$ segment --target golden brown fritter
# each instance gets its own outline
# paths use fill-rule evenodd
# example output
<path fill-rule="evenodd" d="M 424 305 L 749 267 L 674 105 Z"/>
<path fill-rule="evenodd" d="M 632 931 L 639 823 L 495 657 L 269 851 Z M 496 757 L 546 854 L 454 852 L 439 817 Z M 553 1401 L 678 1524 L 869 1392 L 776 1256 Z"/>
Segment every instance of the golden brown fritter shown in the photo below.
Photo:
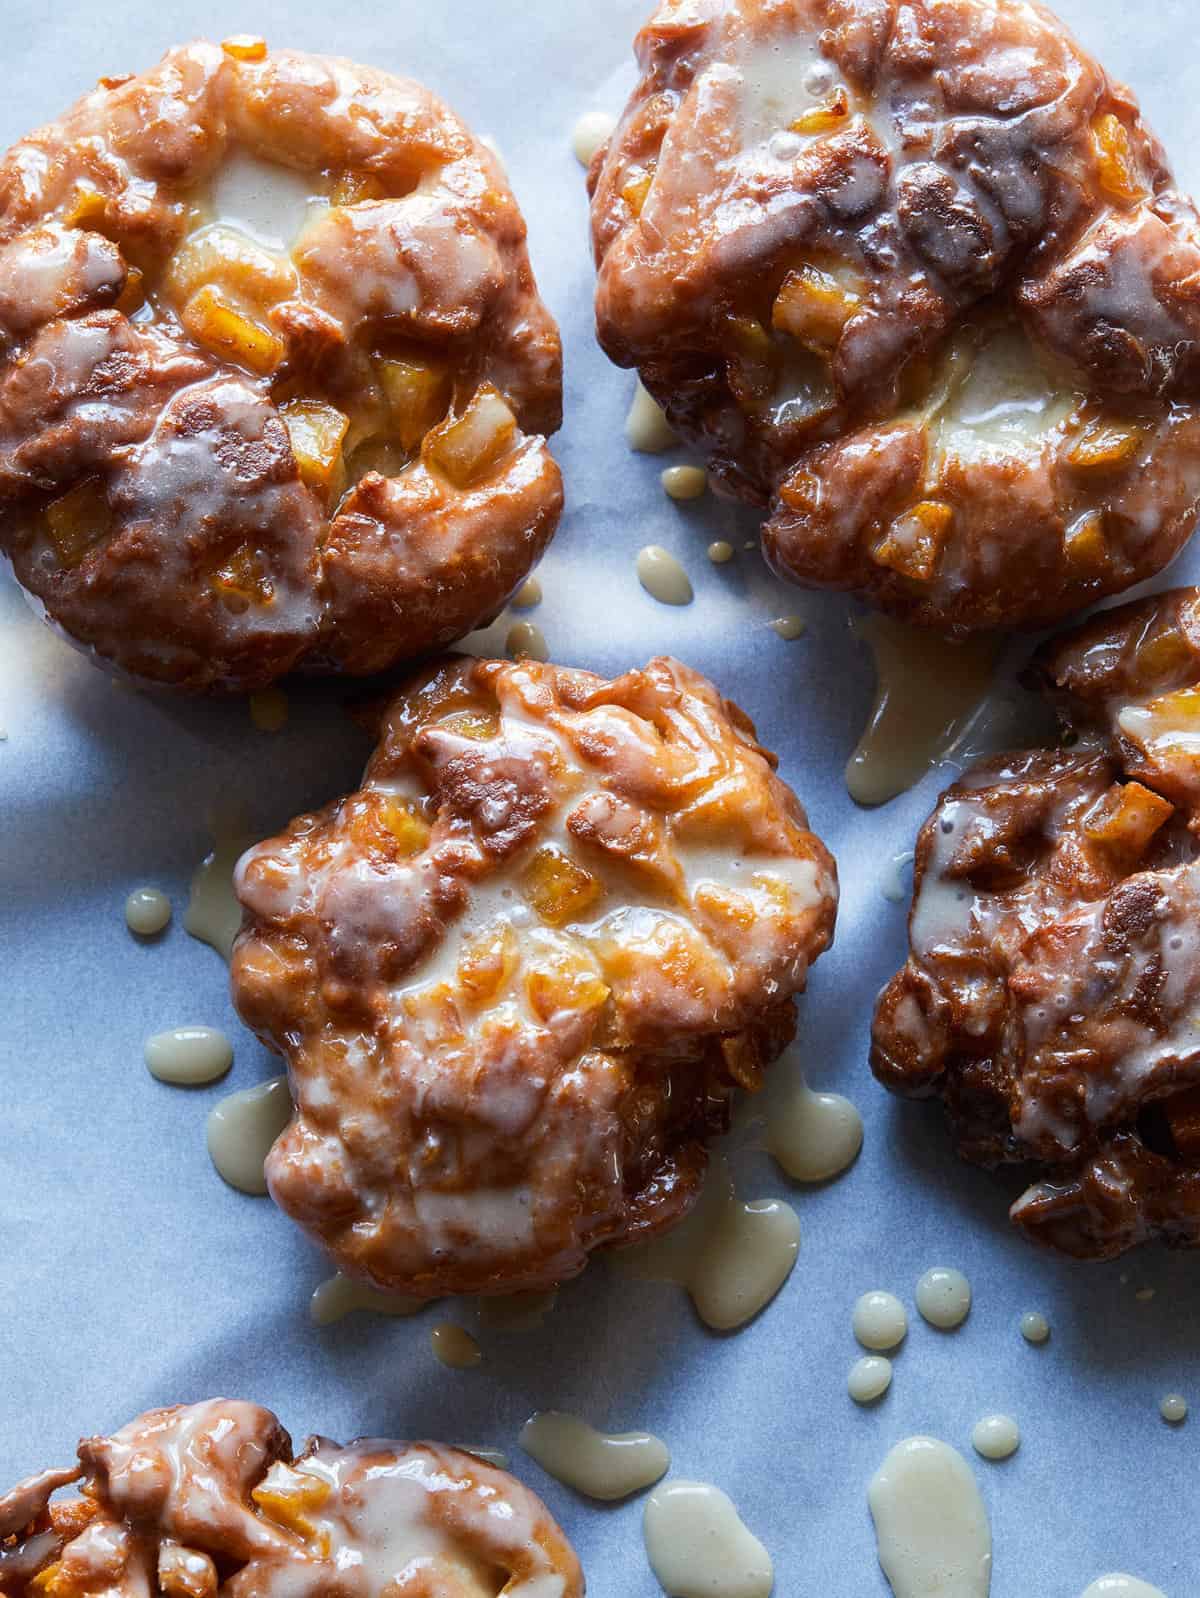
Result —
<path fill-rule="evenodd" d="M 365 674 L 443 646 L 495 615 L 550 540 L 561 508 L 561 479 L 543 439 L 560 421 L 561 355 L 557 329 L 538 296 L 525 248 L 525 226 L 497 160 L 438 99 L 417 84 L 337 59 L 276 50 L 245 40 L 178 47 L 146 75 L 105 80 L 61 118 L 20 141 L 0 163 L 0 543 L 21 582 L 70 637 L 128 671 L 181 688 L 247 690 L 295 669 Z"/>
<path fill-rule="evenodd" d="M 0 1588 L 8 1598 L 81 1598 L 99 1593 L 131 1598 L 323 1598 L 333 1592 L 353 1598 L 584 1598 L 584 1580 L 573 1551 L 541 1501 L 514 1478 L 459 1450 L 435 1444 L 362 1440 L 343 1447 L 316 1436 L 293 1461 L 290 1438 L 271 1411 L 243 1401 L 215 1400 L 148 1411 L 112 1435 L 82 1440 L 78 1468 L 43 1472 L 0 1498 Z M 80 1498 L 50 1502 L 56 1489 L 82 1478 Z"/>
<path fill-rule="evenodd" d="M 666 658 L 612 680 L 551 665 L 455 659 L 439 666 L 391 703 L 361 789 L 246 854 L 235 879 L 247 917 L 232 962 L 234 1000 L 245 1021 L 286 1059 L 297 1113 L 267 1159 L 273 1198 L 327 1247 L 345 1274 L 418 1296 L 540 1288 L 576 1275 L 595 1246 L 643 1238 L 678 1221 L 698 1195 L 708 1135 L 725 1128 L 735 1085 L 753 1088 L 796 1029 L 793 1000 L 832 934 L 836 901 L 835 866 L 743 714 L 694 671 Z"/>
<path fill-rule="evenodd" d="M 1040 1178 L 1013 1206 L 1012 1217 L 1030 1236 L 1079 1257 L 1110 1257 L 1152 1236 L 1180 1246 L 1200 1246 L 1200 590 L 1186 589 L 1108 612 L 1043 648 L 1033 675 L 1058 701 L 1070 734 L 1067 747 L 1004 757 L 975 768 L 944 794 L 918 840 L 908 963 L 883 991 L 875 1016 L 871 1066 L 895 1093 L 943 1099 L 960 1152 L 979 1164 L 1033 1162 Z"/>
<path fill-rule="evenodd" d="M 1111 82 L 1045 8 L 1016 0 L 665 0 L 636 40 L 641 76 L 617 130 L 590 170 L 599 340 L 615 363 L 636 368 L 679 432 L 703 451 L 719 488 L 768 509 L 764 550 L 779 574 L 810 586 L 854 591 L 896 616 L 951 632 L 1051 621 L 1159 571 L 1191 535 L 1200 498 L 1200 223 L 1127 90 Z"/>

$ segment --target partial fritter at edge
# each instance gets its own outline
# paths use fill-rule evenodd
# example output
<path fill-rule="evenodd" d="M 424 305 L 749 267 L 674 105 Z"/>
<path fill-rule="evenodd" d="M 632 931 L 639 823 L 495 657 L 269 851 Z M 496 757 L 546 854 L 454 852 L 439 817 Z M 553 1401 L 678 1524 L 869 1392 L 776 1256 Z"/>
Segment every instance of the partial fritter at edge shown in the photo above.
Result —
<path fill-rule="evenodd" d="M 1030 1237 L 1081 1258 L 1108 1258 L 1154 1236 L 1176 1246 L 1200 1246 L 1200 862 L 1200 590 L 1189 587 L 1108 612 L 1041 649 L 1031 674 L 1060 707 L 1067 735 L 1062 748 L 1001 757 L 972 770 L 944 794 L 918 840 L 908 963 L 884 990 L 875 1013 L 872 1066 L 883 1085 L 906 1096 L 942 1098 L 960 1154 L 977 1164 L 1030 1163 L 1040 1178 L 1013 1206 L 1012 1218 Z"/>
<path fill-rule="evenodd" d="M 100 1592 L 127 1598 L 157 1592 L 169 1598 L 314 1598 L 335 1591 L 349 1598 L 378 1598 L 399 1590 L 471 1598 L 583 1598 L 585 1584 L 575 1554 L 542 1502 L 514 1478 L 466 1452 L 436 1444 L 364 1439 L 343 1446 L 315 1436 L 294 1459 L 290 1438 L 271 1411 L 243 1401 L 216 1399 L 148 1411 L 110 1436 L 81 1440 L 78 1466 L 41 1472 L 0 1497 L 0 1588 L 8 1598 L 79 1598 Z M 78 1481 L 81 1495 L 57 1500 L 57 1491 Z"/>
<path fill-rule="evenodd" d="M 454 659 L 435 667 L 389 705 L 361 789 L 247 853 L 236 876 L 246 918 L 232 962 L 233 997 L 245 1021 L 286 1059 L 297 1113 L 267 1159 L 273 1198 L 328 1249 L 344 1274 L 417 1296 L 543 1288 L 579 1273 L 594 1247 L 644 1239 L 681 1219 L 699 1194 L 709 1136 L 726 1128 L 736 1087 L 754 1090 L 796 1029 L 794 999 L 833 933 L 836 867 L 744 714 L 696 672 L 666 658 L 612 680 L 552 665 Z"/>
<path fill-rule="evenodd" d="M 590 166 L 598 337 L 615 363 L 635 367 L 680 434 L 703 452 L 717 487 L 769 510 L 763 549 L 781 575 L 812 587 L 851 590 L 897 616 L 951 632 L 1053 621 L 1162 569 L 1192 533 L 1200 497 L 1200 224 L 1128 90 L 1112 82 L 1044 7 L 1012 0 L 665 0 L 637 38 L 641 78 L 611 139 Z"/>
<path fill-rule="evenodd" d="M 15 144 L 0 165 L 0 543 L 20 581 L 68 636 L 126 671 L 180 688 L 248 690 L 294 669 L 368 674 L 445 645 L 492 618 L 552 537 L 561 508 L 561 479 L 543 438 L 560 424 L 561 354 L 558 331 L 538 295 L 526 251 L 526 227 L 496 157 L 436 98 L 418 84 L 341 60 L 232 41 L 175 48 L 148 74 L 108 78 L 63 116 Z M 287 201 L 293 210 L 286 224 L 270 213 Z"/>

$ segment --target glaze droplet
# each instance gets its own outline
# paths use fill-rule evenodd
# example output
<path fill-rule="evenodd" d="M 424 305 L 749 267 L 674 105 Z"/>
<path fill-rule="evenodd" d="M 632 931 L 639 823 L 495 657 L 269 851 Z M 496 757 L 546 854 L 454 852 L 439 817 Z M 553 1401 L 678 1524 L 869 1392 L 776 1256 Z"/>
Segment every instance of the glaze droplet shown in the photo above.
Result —
<path fill-rule="evenodd" d="M 677 606 L 690 604 L 694 596 L 691 582 L 679 561 L 662 546 L 648 545 L 639 552 L 636 562 L 636 573 L 643 588 L 660 603 Z"/>
<path fill-rule="evenodd" d="M 976 1452 L 990 1461 L 1001 1461 L 1010 1457 L 1018 1449 L 1021 1440 L 1019 1426 L 1013 1418 L 1001 1413 L 982 1417 L 972 1430 L 972 1444 Z"/>
<path fill-rule="evenodd" d="M 279 1075 L 253 1088 L 236 1092 L 219 1102 L 209 1114 L 206 1132 L 208 1152 L 218 1173 L 230 1186 L 253 1196 L 265 1195 L 268 1189 L 263 1166 L 270 1148 L 291 1119 L 292 1107 L 286 1076 Z"/>
<path fill-rule="evenodd" d="M 1023 1314 L 1019 1323 L 1021 1334 L 1027 1342 L 1037 1345 L 1044 1344 L 1049 1338 L 1051 1334 L 1051 1328 L 1045 1316 L 1038 1312 L 1029 1311 Z"/>
<path fill-rule="evenodd" d="M 869 1484 L 868 1500 L 876 1531 L 879 1561 L 896 1598 L 933 1598 L 952 1594 L 954 1598 L 988 1598 L 992 1560 L 990 1524 L 971 1469 L 957 1451 L 932 1437 L 916 1436 L 902 1441 L 891 1450 Z"/>
<path fill-rule="evenodd" d="M 598 1431 L 578 1417 L 560 1411 L 537 1412 L 521 1429 L 519 1445 L 550 1475 L 587 1496 L 603 1501 L 616 1501 L 660 1481 L 671 1463 L 667 1445 L 651 1434 L 639 1431 L 610 1434 Z"/>
<path fill-rule="evenodd" d="M 431 1328 L 430 1339 L 433 1353 L 441 1363 L 451 1369 L 460 1370 L 475 1368 L 482 1363 L 483 1353 L 478 1342 L 469 1331 L 453 1322 L 440 1322 Z"/>
<path fill-rule="evenodd" d="M 312 1293 L 309 1304 L 310 1319 L 317 1325 L 330 1325 L 353 1313 L 359 1312 L 395 1316 L 411 1316 L 426 1308 L 430 1301 L 397 1294 L 383 1293 L 365 1284 L 351 1280 L 338 1273 L 320 1283 Z"/>
<path fill-rule="evenodd" d="M 860 1296 L 855 1305 L 852 1317 L 852 1327 L 855 1337 L 862 1346 L 872 1351 L 885 1351 L 895 1348 L 904 1340 L 907 1330 L 907 1317 L 903 1304 L 896 1296 L 886 1291 L 872 1290 Z"/>
<path fill-rule="evenodd" d="M 849 1396 L 857 1403 L 865 1405 L 877 1401 L 890 1387 L 893 1375 L 892 1361 L 882 1356 L 873 1355 L 860 1358 L 851 1366 L 847 1381 Z"/>
<path fill-rule="evenodd" d="M 701 467 L 681 464 L 666 468 L 661 475 L 662 488 L 671 499 L 678 501 L 687 501 L 696 499 L 704 495 L 708 486 L 707 472 Z"/>
<path fill-rule="evenodd" d="M 162 932 L 171 921 L 172 909 L 170 901 L 160 890 L 152 887 L 140 887 L 129 894 L 125 904 L 125 919 L 129 930 L 140 937 L 152 937 Z"/>
<path fill-rule="evenodd" d="M 676 1479 L 656 1488 L 647 1501 L 643 1519 L 643 1533 L 649 1564 L 668 1598 L 769 1598 L 773 1587 L 773 1564 L 765 1548 L 743 1523 L 727 1494 L 710 1484 Z"/>
<path fill-rule="evenodd" d="M 571 138 L 571 147 L 576 158 L 585 169 L 590 165 L 596 153 L 612 134 L 616 125 L 616 119 L 609 113 L 602 111 L 591 111 L 580 116 L 573 127 Z"/>
<path fill-rule="evenodd" d="M 149 1071 L 157 1080 L 174 1085 L 202 1085 L 216 1080 L 229 1072 L 234 1056 L 233 1045 L 225 1034 L 216 1028 L 200 1025 L 186 1025 L 160 1032 L 148 1038 L 144 1046 L 144 1060 Z"/>
<path fill-rule="evenodd" d="M 549 651 L 543 632 L 533 623 L 526 620 L 515 624 L 510 628 L 506 638 L 506 652 L 512 660 L 529 659 L 541 662 L 548 661 Z"/>
<path fill-rule="evenodd" d="M 954 1330 L 965 1321 L 971 1308 L 971 1287 L 965 1275 L 956 1269 L 942 1266 L 935 1266 L 926 1271 L 918 1281 L 915 1294 L 918 1311 L 928 1323 L 941 1330 Z"/>
<path fill-rule="evenodd" d="M 638 379 L 625 425 L 625 435 L 630 448 L 639 453 L 660 454 L 676 446 L 679 442 L 662 409 Z"/>

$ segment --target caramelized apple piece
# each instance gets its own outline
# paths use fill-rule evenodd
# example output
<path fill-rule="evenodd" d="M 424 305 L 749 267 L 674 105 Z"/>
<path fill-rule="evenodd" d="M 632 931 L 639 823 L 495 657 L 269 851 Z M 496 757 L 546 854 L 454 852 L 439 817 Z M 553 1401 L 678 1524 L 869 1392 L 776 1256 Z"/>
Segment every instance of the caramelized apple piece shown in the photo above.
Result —
<path fill-rule="evenodd" d="M 380 805 L 380 817 L 384 826 L 397 844 L 399 856 L 408 857 L 420 853 L 427 845 L 431 830 L 430 825 L 420 804 L 407 799 L 386 795 Z"/>
<path fill-rule="evenodd" d="M 198 344 L 260 375 L 267 375 L 276 369 L 283 357 L 285 345 L 276 335 L 247 317 L 222 298 L 219 290 L 210 285 L 199 290 L 185 305 L 181 319 L 186 330 Z"/>
<path fill-rule="evenodd" d="M 811 108 L 793 121 L 790 125 L 790 132 L 807 135 L 816 135 L 837 131 L 844 127 L 850 116 L 849 96 L 845 88 L 839 87 L 825 104 Z"/>
<path fill-rule="evenodd" d="M 526 980 L 526 995 L 531 1009 L 538 1019 L 548 1023 L 560 1012 L 597 1009 L 608 1000 L 610 990 L 590 963 L 583 958 L 572 959 L 565 956 L 534 969 Z"/>
<path fill-rule="evenodd" d="M 594 876 L 568 856 L 553 848 L 544 848 L 537 851 L 522 874 L 522 891 L 527 901 L 542 919 L 552 926 L 561 926 L 583 915 L 601 896 L 602 886 Z"/>
<path fill-rule="evenodd" d="M 653 172 L 638 168 L 628 177 L 621 191 L 621 196 L 635 216 L 640 216 L 652 185 L 654 176 Z"/>
<path fill-rule="evenodd" d="M 1116 114 L 1108 113 L 1097 119 L 1092 128 L 1092 136 L 1101 186 L 1111 198 L 1122 204 L 1134 204 L 1145 195 L 1145 189 L 1140 179 L 1129 133 Z"/>
<path fill-rule="evenodd" d="M 167 264 L 163 279 L 163 292 L 174 305 L 184 307 L 204 288 L 216 290 L 225 303 L 252 310 L 262 318 L 272 306 L 298 292 L 298 272 L 288 257 L 270 249 L 228 224 L 212 223 L 189 235 Z"/>
<path fill-rule="evenodd" d="M 105 540 L 111 531 L 112 517 L 101 478 L 91 476 L 48 505 L 44 513 L 47 532 L 60 564 L 66 568 L 72 569 L 80 565 L 90 551 Z"/>
<path fill-rule="evenodd" d="M 459 958 L 457 973 L 459 985 L 473 1002 L 480 1005 L 491 1002 L 499 995 L 517 969 L 519 958 L 516 936 L 510 924 L 504 923 L 497 929 L 487 931 L 465 942 Z"/>
<path fill-rule="evenodd" d="M 1186 638 L 1176 626 L 1168 622 L 1151 632 L 1137 647 L 1136 659 L 1139 678 L 1147 682 L 1163 682 L 1192 664 L 1193 655 Z"/>
<path fill-rule="evenodd" d="M 387 198 L 387 190 L 381 181 L 371 173 L 352 171 L 345 171 L 340 173 L 334 183 L 330 196 L 331 204 L 346 208 L 365 201 Z"/>
<path fill-rule="evenodd" d="M 893 521 L 886 537 L 876 547 L 873 553 L 876 562 L 915 582 L 927 582 L 935 575 L 944 545 L 954 522 L 954 510 L 949 504 L 937 501 L 922 501 Z"/>
<path fill-rule="evenodd" d="M 244 613 L 251 604 L 262 605 L 269 603 L 273 597 L 274 586 L 264 569 L 260 555 L 248 544 L 243 544 L 236 549 L 221 566 L 216 569 L 211 580 L 213 587 L 227 607 L 236 613 Z"/>
<path fill-rule="evenodd" d="M 316 401 L 296 399 L 281 406 L 281 414 L 288 431 L 290 443 L 303 481 L 329 497 L 339 488 L 344 476 L 342 449 L 349 425 L 348 417 L 333 406 Z"/>
<path fill-rule="evenodd" d="M 1089 839 L 1121 854 L 1133 862 L 1141 859 L 1153 838 L 1174 812 L 1174 805 L 1134 780 L 1112 788 L 1088 818 L 1084 830 Z"/>
<path fill-rule="evenodd" d="M 1113 473 L 1130 465 L 1143 445 L 1145 434 L 1141 427 L 1109 417 L 1094 419 L 1071 443 L 1064 455 L 1066 462 L 1078 473 L 1084 475 Z"/>
<path fill-rule="evenodd" d="M 497 389 L 489 383 L 481 385 L 460 418 L 445 421 L 425 435 L 422 450 L 423 459 L 458 488 L 467 489 L 483 479 L 512 448 L 517 430 L 516 418 Z"/>
<path fill-rule="evenodd" d="M 222 50 L 234 60 L 252 62 L 263 60 L 267 53 L 266 41 L 262 37 L 248 34 L 238 34 L 230 37 L 222 41 Z"/>
<path fill-rule="evenodd" d="M 1107 567 L 1109 560 L 1108 546 L 1103 513 L 1099 511 L 1091 511 L 1078 518 L 1064 533 L 1064 551 L 1071 565 L 1081 571 L 1099 574 Z"/>
<path fill-rule="evenodd" d="M 303 1471 L 281 1463 L 273 1465 L 264 1480 L 251 1491 L 251 1496 L 265 1518 L 296 1533 L 307 1541 L 317 1537 L 317 1529 L 308 1517 L 310 1511 L 320 1509 L 330 1497 L 331 1488 L 328 1483 Z M 327 1534 L 321 1534 L 321 1542 L 327 1542 Z"/>
<path fill-rule="evenodd" d="M 828 355 L 836 348 L 846 324 L 862 302 L 860 296 L 847 288 L 832 274 L 806 264 L 788 273 L 775 300 L 772 311 L 772 323 L 777 330 L 787 333 L 816 354 Z"/>
<path fill-rule="evenodd" d="M 215 1565 L 207 1553 L 165 1540 L 159 1547 L 157 1566 L 158 1587 L 167 1598 L 216 1598 L 219 1582 Z"/>
<path fill-rule="evenodd" d="M 417 451 L 427 433 L 445 416 L 451 396 L 449 374 L 442 368 L 417 360 L 384 359 L 379 362 L 380 378 L 388 403 L 392 425 L 401 444 L 407 451 Z"/>

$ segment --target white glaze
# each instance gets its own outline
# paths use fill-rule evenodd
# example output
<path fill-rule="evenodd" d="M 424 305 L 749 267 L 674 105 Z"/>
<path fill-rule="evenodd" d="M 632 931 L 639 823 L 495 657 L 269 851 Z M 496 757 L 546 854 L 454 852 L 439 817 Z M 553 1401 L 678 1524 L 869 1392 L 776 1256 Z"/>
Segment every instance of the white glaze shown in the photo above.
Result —
<path fill-rule="evenodd" d="M 256 1196 L 266 1194 L 267 1188 L 263 1165 L 271 1146 L 291 1119 L 292 1107 L 285 1075 L 279 1075 L 251 1089 L 240 1090 L 220 1101 L 209 1114 L 206 1133 L 208 1152 L 219 1175 L 230 1185 L 242 1192 Z"/>
<path fill-rule="evenodd" d="M 707 554 L 710 561 L 717 565 L 728 563 L 734 557 L 734 550 L 732 544 L 725 540 L 715 540 L 708 545 Z"/>
<path fill-rule="evenodd" d="M 328 202 L 313 192 L 310 176 L 259 158 L 242 149 L 234 149 L 218 169 L 205 205 L 213 218 L 248 235 L 267 248 L 278 252 L 289 249 L 315 210 Z"/>
<path fill-rule="evenodd" d="M 959 645 L 876 614 L 857 623 L 854 631 L 871 645 L 878 685 L 869 721 L 846 767 L 846 784 L 855 802 L 870 806 L 882 804 L 915 785 L 938 762 L 950 756 L 985 695 L 997 654 L 997 642 L 987 637 Z"/>
<path fill-rule="evenodd" d="M 1166 1594 L 1159 1588 L 1130 1575 L 1119 1573 L 1111 1573 L 1098 1578 L 1085 1589 L 1080 1598 L 1167 1598 Z"/>
<path fill-rule="evenodd" d="M 893 856 L 884 874 L 880 889 L 882 895 L 889 903 L 900 904 L 909 896 L 904 879 L 905 870 L 915 861 L 915 850 L 904 850 Z"/>
<path fill-rule="evenodd" d="M 1010 1457 L 1020 1445 L 1021 1437 L 1018 1424 L 1012 1417 L 1002 1414 L 993 1414 L 981 1418 L 972 1430 L 972 1446 L 980 1456 L 991 1461 L 1001 1461 Z"/>
<path fill-rule="evenodd" d="M 538 578 L 532 576 L 527 578 L 511 599 L 510 603 L 513 608 L 520 609 L 527 609 L 532 608 L 540 604 L 543 598 L 542 586 Z"/>
<path fill-rule="evenodd" d="M 893 1375 L 893 1366 L 891 1360 L 879 1355 L 868 1355 L 859 1359 L 851 1366 L 847 1380 L 847 1389 L 850 1397 L 857 1403 L 866 1405 L 877 1401 L 890 1387 Z"/>
<path fill-rule="evenodd" d="M 542 662 L 547 661 L 549 657 L 549 650 L 544 636 L 540 628 L 530 621 L 522 621 L 514 624 L 507 633 L 505 643 L 506 654 L 514 660 L 527 658 Z"/>
<path fill-rule="evenodd" d="M 782 639 L 786 641 L 794 641 L 800 638 L 807 629 L 807 622 L 801 617 L 794 614 L 787 614 L 773 619 L 769 624 L 772 630 Z"/>
<path fill-rule="evenodd" d="M 971 1307 L 971 1290 L 969 1282 L 963 1273 L 951 1267 L 935 1266 L 925 1272 L 917 1283 L 915 1298 L 918 1311 L 928 1323 L 942 1330 L 951 1330 L 961 1325 L 966 1319 Z"/>
<path fill-rule="evenodd" d="M 1189 1409 L 1188 1403 L 1182 1394 L 1172 1393 L 1164 1396 L 1160 1403 L 1160 1413 L 1164 1421 L 1171 1425 L 1180 1425 L 1187 1417 Z"/>
<path fill-rule="evenodd" d="M 446 1321 L 437 1323 L 431 1328 L 430 1337 L 432 1351 L 439 1362 L 451 1369 L 460 1370 L 475 1368 L 482 1363 L 483 1353 L 475 1337 L 465 1328 L 455 1323 Z"/>
<path fill-rule="evenodd" d="M 575 1415 L 550 1410 L 534 1414 L 520 1432 L 519 1445 L 550 1475 L 588 1497 L 613 1502 L 652 1485 L 664 1476 L 670 1464 L 670 1453 L 663 1441 L 646 1432 L 601 1433 Z"/>
<path fill-rule="evenodd" d="M 651 1242 L 616 1251 L 611 1258 L 616 1269 L 640 1279 L 676 1282 L 686 1288 L 701 1318 L 714 1329 L 730 1331 L 748 1322 L 771 1301 L 791 1273 L 799 1253 L 800 1227 L 794 1211 L 786 1203 L 770 1200 L 747 1203 L 737 1199 L 724 1158 L 713 1162 L 703 1193 L 692 1213 L 671 1231 Z"/>
<path fill-rule="evenodd" d="M 172 911 L 170 900 L 158 889 L 146 886 L 133 890 L 127 898 L 124 911 L 126 923 L 130 931 L 140 937 L 152 937 L 163 931 L 170 922 Z"/>
<path fill-rule="evenodd" d="M 144 1047 L 145 1064 L 152 1075 L 161 1081 L 176 1085 L 200 1085 L 214 1081 L 226 1074 L 232 1065 L 234 1053 L 233 1045 L 225 1034 L 216 1028 L 199 1025 L 186 1025 L 164 1031 L 147 1038 Z"/>
<path fill-rule="evenodd" d="M 227 962 L 230 958 L 233 944 L 241 925 L 242 911 L 234 890 L 234 869 L 241 854 L 257 840 L 242 831 L 222 830 L 214 838 L 213 848 L 193 875 L 183 921 L 185 929 L 190 935 L 214 948 Z"/>
<path fill-rule="evenodd" d="M 868 1497 L 876 1533 L 879 1560 L 896 1598 L 987 1598 L 990 1589 L 991 1537 L 987 1514 L 970 1467 L 957 1451 L 932 1437 L 918 1436 L 904 1440 L 891 1450 L 869 1484 Z"/>
<path fill-rule="evenodd" d="M 686 501 L 699 498 L 707 491 L 708 483 L 707 472 L 702 467 L 681 464 L 666 468 L 661 474 L 661 483 L 666 494 L 671 498 L 678 501 Z"/>
<path fill-rule="evenodd" d="M 1027 1342 L 1037 1345 L 1043 1344 L 1049 1339 L 1051 1330 L 1049 1324 L 1044 1315 L 1039 1312 L 1030 1311 L 1023 1314 L 1019 1323 L 1021 1334 Z"/>
<path fill-rule="evenodd" d="M 571 143 L 573 153 L 582 166 L 588 167 L 599 148 L 608 140 L 616 125 L 616 119 L 609 113 L 597 110 L 585 113 L 578 118 L 572 130 Z"/>
<path fill-rule="evenodd" d="M 766 1099 L 767 1117 L 766 1146 L 771 1155 L 788 1175 L 799 1182 L 824 1182 L 844 1172 L 856 1159 L 864 1140 L 861 1114 L 849 1100 L 838 1094 L 811 1091 L 798 1071 L 789 1073 L 781 1061 L 770 1076 Z"/>
<path fill-rule="evenodd" d="M 644 387 L 639 378 L 636 384 L 629 412 L 625 424 L 625 435 L 630 448 L 639 453 L 660 454 L 674 447 L 679 441 L 661 408 Z"/>
<path fill-rule="evenodd" d="M 855 1337 L 862 1346 L 873 1351 L 883 1351 L 895 1348 L 904 1340 L 907 1330 L 907 1317 L 903 1304 L 894 1294 L 880 1290 L 873 1290 L 862 1294 L 855 1304 L 852 1316 L 852 1329 Z"/>
<path fill-rule="evenodd" d="M 640 551 L 636 560 L 636 573 L 643 588 L 660 603 L 676 606 L 688 605 L 694 597 L 691 582 L 679 561 L 662 546 L 649 544 Z"/>
<path fill-rule="evenodd" d="M 350 1314 L 358 1312 L 397 1316 L 411 1316 L 427 1307 L 429 1301 L 396 1294 L 383 1293 L 364 1284 L 347 1278 L 338 1273 L 322 1282 L 312 1293 L 309 1304 L 309 1316 L 318 1325 L 332 1324 Z"/>
<path fill-rule="evenodd" d="M 773 1566 L 768 1552 L 742 1522 L 730 1498 L 717 1487 L 704 1483 L 676 1479 L 656 1488 L 647 1501 L 643 1521 L 643 1533 L 650 1566 L 668 1598 L 769 1598 L 773 1588 Z"/>

